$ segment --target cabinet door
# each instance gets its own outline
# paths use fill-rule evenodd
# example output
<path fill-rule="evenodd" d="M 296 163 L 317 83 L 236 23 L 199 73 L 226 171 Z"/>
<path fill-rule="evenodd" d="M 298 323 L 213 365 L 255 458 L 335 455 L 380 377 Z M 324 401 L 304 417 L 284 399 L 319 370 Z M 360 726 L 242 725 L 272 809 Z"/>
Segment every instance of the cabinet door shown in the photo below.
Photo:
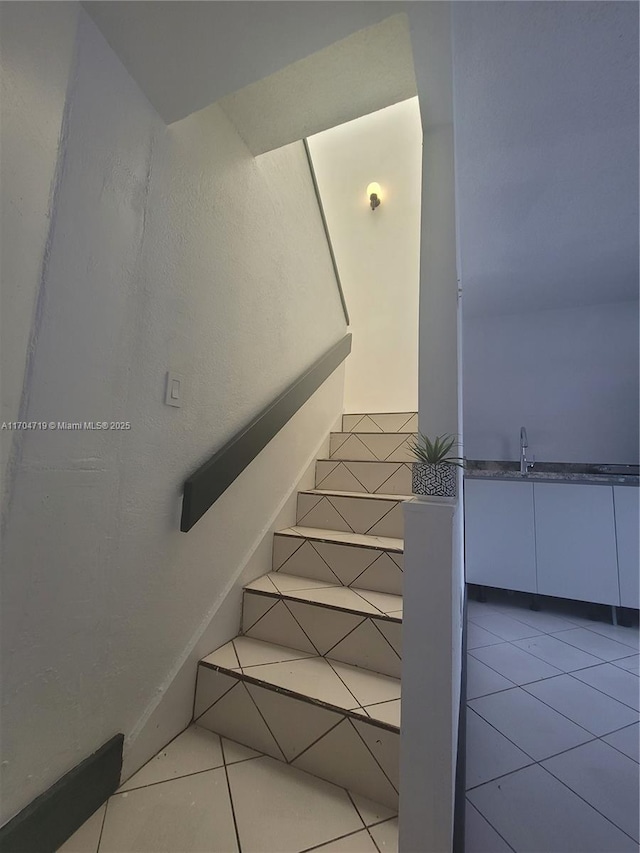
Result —
<path fill-rule="evenodd" d="M 639 542 L 640 512 L 639 489 L 631 486 L 614 486 L 615 519 L 617 540 L 619 577 L 620 587 L 620 605 L 627 607 L 640 608 L 640 565 Z"/>
<path fill-rule="evenodd" d="M 619 605 L 619 593 L 612 490 L 611 486 L 544 483 L 535 483 L 534 491 L 538 593 L 590 602 Z"/>
<path fill-rule="evenodd" d="M 533 510 L 533 483 L 526 483 L 467 479 L 464 485 L 465 513 L 465 558 L 467 582 L 518 591 L 535 592 L 536 586 Z"/>

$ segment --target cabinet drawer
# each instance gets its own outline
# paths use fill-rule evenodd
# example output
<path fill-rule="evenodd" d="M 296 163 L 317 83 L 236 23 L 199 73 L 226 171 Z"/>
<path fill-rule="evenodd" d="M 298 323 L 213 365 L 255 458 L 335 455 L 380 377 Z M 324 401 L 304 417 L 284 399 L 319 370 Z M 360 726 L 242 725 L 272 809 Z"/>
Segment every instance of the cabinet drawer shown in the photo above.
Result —
<path fill-rule="evenodd" d="M 612 605 L 620 605 L 612 489 L 608 486 L 534 483 L 534 494 L 538 593 Z"/>
<path fill-rule="evenodd" d="M 614 500 L 620 591 L 620 605 L 627 607 L 640 608 L 640 553 L 639 542 L 640 512 L 639 489 L 634 487 L 624 486 L 613 486 Z"/>
<path fill-rule="evenodd" d="M 470 479 L 465 482 L 465 561 L 467 582 L 526 592 L 536 592 L 533 498 L 533 483 L 495 481 L 491 482 Z"/>

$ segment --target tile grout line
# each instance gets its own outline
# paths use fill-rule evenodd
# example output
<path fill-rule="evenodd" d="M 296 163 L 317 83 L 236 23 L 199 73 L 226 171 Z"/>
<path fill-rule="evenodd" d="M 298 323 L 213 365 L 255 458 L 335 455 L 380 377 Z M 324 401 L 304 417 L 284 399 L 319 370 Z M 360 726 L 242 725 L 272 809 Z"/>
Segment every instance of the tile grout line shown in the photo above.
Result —
<path fill-rule="evenodd" d="M 339 679 L 347 690 L 358 704 L 358 708 L 362 708 L 364 707 L 360 701 L 360 699 L 353 693 L 344 680 L 340 675 L 335 669 L 329 659 L 325 658 L 326 662 L 331 668 L 334 673 Z"/>
<path fill-rule="evenodd" d="M 363 494 L 367 495 L 372 494 L 368 489 L 348 466 L 346 463 L 352 460 L 341 460 L 341 465 L 353 476 L 356 481 L 363 489 Z"/>
<path fill-rule="evenodd" d="M 634 711 L 636 714 L 640 714 L 640 709 L 636 708 L 617 698 L 609 694 L 597 687 L 576 677 L 575 672 L 581 672 L 585 670 L 573 670 L 575 671 L 564 673 L 576 681 L 600 693 L 615 702 L 617 702 L 627 708 Z M 596 667 L 588 667 L 587 669 Z M 632 673 L 629 674 L 633 677 Z M 640 687 L 640 682 L 638 686 Z"/>
<path fill-rule="evenodd" d="M 326 658 L 330 653 L 334 649 L 355 631 L 364 624 L 368 620 L 366 616 L 351 629 L 341 638 L 335 643 L 321 656 Z"/>
<path fill-rule="evenodd" d="M 389 777 L 387 773 L 378 759 L 360 733 L 351 719 L 350 721 L 350 725 L 356 734 L 370 754 L 374 761 L 380 769 L 384 776 L 387 780 L 396 794 L 399 794 L 398 788 L 394 784 Z"/>
<path fill-rule="evenodd" d="M 388 552 L 381 550 L 378 556 L 361 572 L 354 578 L 348 586 L 349 588 L 353 588 L 353 584 L 379 560 L 385 554 L 389 556 Z M 400 572 L 402 571 L 393 560 L 392 560 Z"/>
<path fill-rule="evenodd" d="M 282 567 L 300 550 L 307 540 L 303 538 L 299 545 L 275 571 L 281 571 Z M 273 556 L 273 552 L 275 549 L 274 547 L 272 550 L 272 563 L 271 561 L 272 568 L 274 563 Z M 274 544 L 275 542 L 275 536 L 278 534 L 275 531 L 274 536 Z M 293 538 L 292 536 L 288 538 Z"/>
<path fill-rule="evenodd" d="M 320 559 L 334 576 L 340 585 L 344 587 L 345 585 L 336 573 L 325 559 L 313 544 L 313 540 L 307 539 L 312 549 Z"/>
<path fill-rule="evenodd" d="M 326 495 L 322 494 L 318 497 L 318 495 L 314 494 L 312 495 L 319 498 L 301 517 L 298 517 L 298 502 L 301 495 L 306 493 L 302 492 L 298 492 L 297 498 L 296 515 L 296 525 L 307 526 L 302 524 L 309 514 L 319 507 L 323 502 L 326 498 Z"/>
<path fill-rule="evenodd" d="M 242 682 L 246 693 L 255 707 L 279 750 L 285 763 L 289 764 L 283 750 L 271 729 L 262 711 L 258 705 L 250 690 L 249 690 L 246 682 Z"/>
<path fill-rule="evenodd" d="M 223 764 L 227 786 L 232 817 L 234 825 L 234 829 L 238 848 L 238 853 L 242 853 L 242 849 L 240 841 L 239 831 L 235 811 L 227 764 L 224 751 L 224 747 L 221 736 L 219 736 L 223 760 Z"/>
<path fill-rule="evenodd" d="M 296 617 L 292 611 L 288 606 L 286 599 L 282 599 L 285 608 L 289 613 L 302 632 L 313 648 L 321 658 L 323 656 L 320 651 L 315 644 L 311 639 L 300 622 Z"/>
<path fill-rule="evenodd" d="M 182 773 L 179 775 L 173 776 L 167 779 L 162 779 L 136 786 L 119 793 L 123 794 L 127 794 L 147 788 L 155 787 L 193 776 L 200 775 L 222 769 L 224 765 L 224 759 L 222 763 L 216 766 L 199 770 Z M 211 734 L 215 734 L 219 737 L 221 736 L 216 733 L 210 732 Z M 211 731 L 202 727 L 200 727 L 206 731 Z M 244 759 L 248 760 L 252 759 Z"/>
<path fill-rule="evenodd" d="M 546 636 L 557 640 L 565 645 L 582 653 L 598 659 L 599 662 L 604 663 L 611 663 L 615 665 L 615 661 L 626 659 L 628 657 L 633 657 L 635 653 L 633 652 L 629 655 L 619 658 L 610 659 L 602 658 L 593 652 L 588 652 L 584 649 L 578 646 L 576 646 L 561 639 L 558 635 L 581 627 L 583 626 L 574 626 L 570 628 L 567 628 L 552 632 L 540 630 L 524 623 L 519 623 L 529 628 L 538 632 L 528 637 L 522 637 L 511 640 L 504 638 L 502 638 L 498 635 L 493 633 L 487 628 L 479 623 L 474 621 L 472 614 L 468 618 L 468 622 L 470 622 L 476 627 L 481 628 L 499 639 L 503 643 L 510 643 L 514 644 L 517 642 L 536 639 L 537 637 Z M 610 639 L 596 632 L 591 631 L 592 634 L 595 634 L 603 639 L 607 640 Z M 488 646 L 481 646 L 475 648 L 483 648 Z M 532 652 L 526 652 L 535 657 Z M 623 643 L 618 643 L 618 645 L 627 645 Z M 594 666 L 598 664 L 591 664 L 588 666 Z M 583 630 L 589 630 L 591 629 L 585 628 Z"/>
<path fill-rule="evenodd" d="M 334 510 L 342 519 L 349 528 L 349 531 L 354 534 L 356 534 L 356 532 L 351 525 L 344 516 L 331 501 L 329 496 L 326 495 L 322 497 L 326 499 L 328 503 Z"/>
<path fill-rule="evenodd" d="M 470 710 L 476 714 L 486 723 L 514 746 L 521 752 L 530 759 L 531 763 L 539 763 L 570 751 L 578 746 L 582 746 L 600 738 L 585 730 L 586 733 L 590 735 L 589 739 L 583 742 L 561 750 L 557 753 L 554 753 L 542 759 L 536 759 L 521 746 L 520 746 L 507 735 L 499 729 L 492 723 L 484 717 L 483 717 L 481 713 L 468 705 L 468 710 Z M 466 790 L 471 790 L 479 786 L 474 786 Z M 510 775 L 511 772 L 518 772 L 516 771 L 509 771 L 509 773 L 502 775 Z M 579 725 L 574 723 L 575 726 Z"/>
<path fill-rule="evenodd" d="M 606 640 L 611 640 L 611 642 L 616 642 L 620 645 L 628 645 L 620 640 L 613 640 L 590 627 L 584 624 L 571 622 L 571 617 L 557 616 L 553 613 L 548 613 L 547 615 L 568 623 L 572 626 L 571 628 L 559 629 L 558 633 L 570 630 L 582 629 L 587 630 L 601 637 Z M 513 620 L 530 628 L 535 626 L 521 620 L 511 612 L 506 613 L 497 606 L 487 602 L 483 604 L 491 609 L 494 614 L 500 615 Z M 542 633 L 551 635 L 555 633 L 551 631 L 539 631 Z M 599 620 L 596 624 L 611 624 Z M 473 622 L 473 615 L 469 615 L 469 619 Z M 567 599 L 569 602 L 574 600 Z"/>
<path fill-rule="evenodd" d="M 291 761 L 287 760 L 287 763 L 293 766 L 294 762 L 300 758 L 310 749 L 322 740 L 335 729 L 343 723 L 348 718 L 344 716 L 332 725 L 321 735 L 309 744 L 292 758 Z M 295 768 L 301 770 L 303 768 Z M 307 770 L 302 772 L 308 772 Z M 336 784 L 335 782 L 330 784 Z"/>
<path fill-rule="evenodd" d="M 370 528 L 366 531 L 365 535 L 377 535 L 370 532 L 375 527 L 381 523 L 390 513 L 397 509 L 398 505 L 404 502 L 404 500 L 399 500 L 394 502 L 394 505 L 387 510 L 380 518 L 372 524 Z"/>
<path fill-rule="evenodd" d="M 236 687 L 239 682 L 236 680 L 234 684 L 233 684 L 209 706 L 196 718 L 194 718 L 193 723 L 195 724 L 209 711 L 222 699 L 232 690 Z M 223 672 L 222 674 L 224 675 L 228 674 Z M 216 669 L 215 671 L 220 671 Z"/>
<path fill-rule="evenodd" d="M 640 764 L 640 761 L 637 761 L 621 750 L 613 744 L 609 743 L 605 738 L 631 727 L 638 725 L 638 723 L 633 723 L 628 726 L 623 727 L 605 735 L 599 737 L 598 740 L 602 741 L 605 745 L 610 747 L 615 750 L 621 755 L 633 761 L 637 764 Z"/>
<path fill-rule="evenodd" d="M 582 725 L 573 720 L 565 714 L 552 706 L 548 703 L 539 697 L 534 694 L 529 692 L 526 688 L 528 686 L 560 677 L 563 675 L 570 676 L 572 673 L 563 672 L 559 672 L 558 674 L 535 680 L 536 681 L 527 682 L 523 684 L 516 684 L 514 689 L 520 689 L 528 695 L 537 700 L 541 702 L 555 712 L 562 716 L 574 725 L 577 726 L 593 736 L 595 738 L 601 737 L 587 729 Z M 503 690 L 494 691 L 495 694 L 504 693 L 513 688 L 506 688 Z M 497 670 L 493 669 L 493 667 L 488 667 L 498 674 L 507 679 L 507 677 L 505 676 Z M 477 697 L 477 699 L 486 698 L 484 697 Z M 477 701 L 474 699 L 470 700 L 470 702 Z M 486 694 L 486 696 L 493 695 L 493 694 Z M 475 711 L 474 707 L 470 709 Z M 579 681 L 579 678 L 574 680 Z M 476 711 L 477 714 L 481 712 Z M 590 686 L 589 684 L 584 686 Z M 623 707 L 629 707 L 628 705 Z M 488 664 L 484 664 L 488 666 Z M 480 662 L 484 663 L 483 661 Z"/>
<path fill-rule="evenodd" d="M 374 616 L 378 616 L 378 615 L 387 617 L 389 614 L 382 610 L 367 599 L 361 593 L 358 588 L 349 587 L 360 599 L 370 606 L 375 608 L 377 613 L 368 615 Z"/>
<path fill-rule="evenodd" d="M 579 793 L 561 779 L 555 775 L 552 771 L 545 767 L 540 762 L 540 767 L 544 770 L 581 800 L 594 811 L 618 830 L 638 844 L 638 841 L 631 836 L 610 818 L 608 817 Z"/>
<path fill-rule="evenodd" d="M 482 812 L 478 805 L 471 802 L 466 795 L 465 791 L 465 798 L 470 806 L 476 810 L 480 815 L 501 839 L 509 849 L 513 853 L 517 853 L 513 847 L 506 840 L 498 830 L 491 822 L 487 816 Z"/>
<path fill-rule="evenodd" d="M 98 843 L 96 849 L 96 853 L 99 853 L 102 841 L 106 819 L 107 812 L 112 795 L 105 801 L 105 808 L 99 834 Z"/>
<path fill-rule="evenodd" d="M 531 696 L 541 702 L 554 711 L 564 717 L 572 723 L 577 726 L 592 734 L 594 738 L 598 738 L 602 736 L 588 730 L 584 725 L 583 725 L 573 720 L 564 713 L 555 708 L 543 699 L 530 692 L 523 686 L 522 689 Z M 612 701 L 617 702 L 625 708 L 629 708 L 630 707 L 619 702 L 611 697 L 607 697 Z M 562 673 L 567 676 L 571 678 L 571 673 Z M 590 687 L 590 685 L 587 685 L 583 682 L 581 683 L 585 686 Z M 574 679 L 575 681 L 579 681 L 579 679 Z M 551 680 L 549 679 L 542 679 L 545 680 Z M 608 733 L 605 733 L 605 737 Z M 629 710 L 634 710 L 633 708 Z M 638 713 L 637 711 L 634 713 Z"/>
<path fill-rule="evenodd" d="M 348 797 L 362 823 L 364 828 L 368 827 L 367 826 L 365 821 L 357 807 L 351 793 L 348 789 L 345 789 Z"/>
<path fill-rule="evenodd" d="M 398 658 L 400 660 L 402 659 L 400 654 L 391 643 L 387 637 L 383 633 L 377 625 L 375 620 L 371 620 L 373 625 L 376 629 L 380 635 L 386 642 Z"/>
<path fill-rule="evenodd" d="M 275 597 L 275 601 L 265 612 L 260 615 L 256 621 L 252 623 L 249 627 L 245 628 L 242 624 L 244 613 L 244 606 L 242 606 L 241 615 L 241 632 L 240 637 L 246 635 L 248 631 L 252 630 L 261 620 L 277 606 L 279 599 L 278 594 L 274 592 L 273 596 L 262 591 L 264 597 Z M 252 590 L 251 593 L 256 593 L 261 592 L 256 590 Z M 243 600 L 242 605 L 244 605 L 244 595 L 245 591 L 243 589 Z"/>
<path fill-rule="evenodd" d="M 315 484 L 315 489 L 320 488 L 321 484 L 327 480 L 341 465 L 343 461 L 337 461 L 333 468 L 327 473 L 324 476 L 319 483 L 317 482 L 318 474 L 318 462 L 322 460 L 316 460 L 315 476 L 314 480 Z"/>
<path fill-rule="evenodd" d="M 335 587 L 339 589 L 351 591 L 356 595 L 369 607 L 374 607 L 377 612 L 358 610 L 347 605 L 318 600 L 302 596 L 306 593 L 321 590 L 327 590 L 335 588 L 325 582 L 325 586 L 301 588 L 297 590 L 273 591 L 258 589 L 245 588 L 245 592 L 254 595 L 271 598 L 276 598 L 276 603 L 281 600 L 291 601 L 340 612 L 348 613 L 365 618 L 371 618 L 386 622 L 400 623 L 402 618 L 392 615 L 400 611 L 394 610 L 387 612 L 381 610 L 370 602 L 355 588 L 341 584 Z M 269 608 L 248 630 L 252 628 L 273 608 Z M 395 595 L 392 593 L 379 593 L 387 595 Z"/>
<path fill-rule="evenodd" d="M 368 829 L 365 827 L 343 835 L 324 841 L 319 845 L 304 848 L 298 853 L 314 853 L 314 851 L 321 851 L 329 845 L 337 841 L 340 841 L 353 836 Z"/>

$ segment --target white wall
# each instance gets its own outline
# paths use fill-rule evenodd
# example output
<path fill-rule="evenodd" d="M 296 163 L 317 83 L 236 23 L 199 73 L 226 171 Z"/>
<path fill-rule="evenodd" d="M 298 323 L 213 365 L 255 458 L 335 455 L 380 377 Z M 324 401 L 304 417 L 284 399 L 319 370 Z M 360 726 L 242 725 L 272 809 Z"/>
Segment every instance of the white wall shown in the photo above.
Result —
<path fill-rule="evenodd" d="M 357 32 L 221 100 L 220 104 L 252 152 L 258 154 L 339 125 L 414 96 L 416 92 L 407 15 L 394 15 L 381 23 Z"/>
<path fill-rule="evenodd" d="M 418 98 L 413 98 L 311 137 L 309 145 L 349 314 L 354 347 L 346 366 L 345 412 L 417 411 L 418 390 L 418 302 L 419 290 L 422 133 Z M 382 188 L 381 204 L 374 212 L 370 208 L 365 188 L 375 180 Z"/>
<path fill-rule="evenodd" d="M 448 853 L 452 850 L 461 666 L 461 607 L 464 585 L 462 538 L 464 510 L 460 488 L 457 505 L 445 505 L 432 498 L 405 503 L 405 589 L 402 726 L 401 739 L 400 853 Z M 450 10 L 450 3 L 410 3 L 409 15 L 416 75 L 424 135 L 422 176 L 419 356 L 419 429 L 428 434 L 461 432 L 461 412 L 459 406 L 460 369 L 458 333 L 460 323 L 457 296 L 455 189 Z"/>
<path fill-rule="evenodd" d="M 56 185 L 56 168 L 68 81 L 72 61 L 78 6 L 73 3 L 36 2 L 28 5 L 17 3 L 0 5 L 0 100 L 2 112 L 0 127 L 0 182 L 2 186 L 2 204 L 0 208 L 0 229 L 1 241 L 0 274 L 2 289 L 0 296 L 0 360 L 2 367 L 0 387 L 2 418 L 12 422 L 18 420 L 31 331 L 40 319 L 34 316 L 46 263 L 46 247 L 50 232 L 50 212 Z M 10 476 L 7 466 L 15 434 L 10 431 L 1 431 L 0 438 L 2 452 L 0 473 L 5 485 Z M 34 37 L 34 27 L 48 35 L 39 39 L 38 51 L 23 51 L 24 40 Z"/>
<path fill-rule="evenodd" d="M 181 485 L 186 475 L 345 333 L 343 317 L 303 147 L 299 143 L 254 160 L 221 110 L 213 106 L 167 129 L 85 12 L 81 13 L 67 112 L 66 143 L 59 148 L 59 184 L 51 212 L 51 232 L 38 325 L 32 326 L 33 366 L 26 379 L 24 418 L 49 421 L 131 421 L 130 432 L 21 432 L 15 479 L 6 504 L 7 525 L 3 543 L 3 818 L 8 818 L 118 730 L 126 734 L 126 766 L 130 772 L 185 725 L 190 717 L 196 658 L 230 637 L 239 626 L 238 586 L 243 576 L 268 569 L 270 530 L 292 511 L 292 491 L 322 444 L 341 408 L 341 373 L 336 373 L 189 534 L 178 533 Z M 48 28 L 42 28 L 37 4 L 24 4 L 19 13 L 29 19 L 14 48 L 22 55 L 42 57 L 30 85 L 36 92 L 49 87 Z M 164 374 L 170 368 L 186 377 L 184 406 L 180 410 L 164 406 Z M 55 63 L 70 63 L 71 39 L 56 43 Z M 1 117 L 19 129 L 33 102 Z M 34 240 L 32 249 L 42 269 L 43 241 Z M 233 608 L 223 607 L 228 592 L 236 598 Z M 19 148 L 14 151 L 17 167 L 23 169 Z"/>
<path fill-rule="evenodd" d="M 527 428 L 530 453 L 540 461 L 611 463 L 637 463 L 639 446 L 638 418 L 639 408 L 639 331 L 637 302 L 620 303 L 495 317 L 464 317 L 464 377 L 465 451 L 468 458 L 514 460 L 519 458 L 519 432 L 522 425 Z"/>
<path fill-rule="evenodd" d="M 336 2 L 332 0 L 298 3 L 256 0 L 238 3 L 233 0 L 210 2 L 192 2 L 187 5 L 181 0 L 166 0 L 154 3 L 105 0 L 92 0 L 85 5 L 129 71 L 166 122 L 173 122 L 324 48 L 349 35 L 398 13 L 398 2 Z"/>

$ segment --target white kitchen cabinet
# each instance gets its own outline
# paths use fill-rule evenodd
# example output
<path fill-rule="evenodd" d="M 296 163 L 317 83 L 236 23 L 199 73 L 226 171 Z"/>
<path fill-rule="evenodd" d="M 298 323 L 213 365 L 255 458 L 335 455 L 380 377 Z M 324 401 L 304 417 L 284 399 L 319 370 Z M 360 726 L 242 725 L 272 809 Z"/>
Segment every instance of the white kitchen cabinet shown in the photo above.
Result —
<path fill-rule="evenodd" d="M 534 483 L 534 498 L 536 541 L 537 585 L 539 594 L 613 605 L 620 605 L 612 488 L 608 486 L 596 486 L 585 484 L 538 483 Z"/>
<path fill-rule="evenodd" d="M 533 482 L 514 482 L 467 479 L 464 486 L 465 514 L 465 549 L 466 581 L 470 583 L 526 592 L 536 592 L 536 575 L 534 533 Z"/>
<path fill-rule="evenodd" d="M 615 513 L 615 520 L 617 540 L 620 593 L 620 603 L 623 607 L 640 608 L 640 574 L 639 521 L 640 515 L 639 488 L 625 486 L 613 486 Z"/>

